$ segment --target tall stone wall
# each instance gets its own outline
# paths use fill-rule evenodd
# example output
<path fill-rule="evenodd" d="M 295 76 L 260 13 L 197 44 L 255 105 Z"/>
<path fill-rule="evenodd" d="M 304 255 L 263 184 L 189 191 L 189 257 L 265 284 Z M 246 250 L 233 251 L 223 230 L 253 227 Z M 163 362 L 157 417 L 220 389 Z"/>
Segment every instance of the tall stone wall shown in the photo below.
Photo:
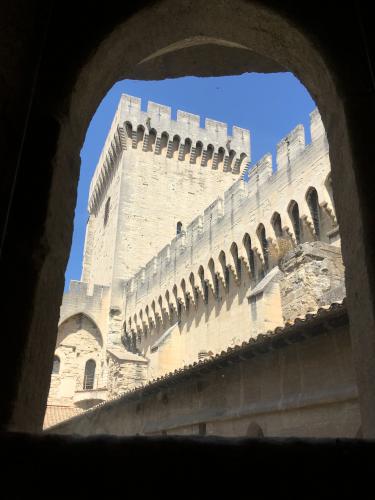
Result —
<path fill-rule="evenodd" d="M 169 434 L 184 435 L 204 433 L 210 435 L 233 436 L 246 436 L 256 425 L 266 437 L 278 436 L 311 437 L 355 437 L 360 426 L 360 418 L 347 319 L 341 314 L 337 319 L 324 316 L 320 322 L 301 326 L 299 334 L 294 328 L 290 342 L 285 341 L 288 332 L 282 331 L 270 346 L 254 344 L 254 350 L 251 355 L 244 349 L 237 349 L 225 356 L 171 375 L 132 393 L 127 394 L 53 428 L 50 432 L 61 434 L 80 434 L 84 436 L 104 433 L 123 436 Z M 308 336 L 310 325 L 314 335 Z"/>
<path fill-rule="evenodd" d="M 318 241 L 297 246 L 283 257 L 280 263 L 281 274 L 280 285 L 283 317 L 285 321 L 292 322 L 296 317 L 305 315 L 316 311 L 319 307 L 336 302 L 341 302 L 346 295 L 345 289 L 344 268 L 340 249 Z"/>
<path fill-rule="evenodd" d="M 250 132 L 233 126 L 232 135 L 228 135 L 226 124 L 207 119 L 204 128 L 200 128 L 200 116 L 178 111 L 176 120 L 171 120 L 171 111 L 169 107 L 150 102 L 146 112 L 141 111 L 141 100 L 123 94 L 91 184 L 89 202 L 90 217 L 87 228 L 85 248 L 83 278 L 91 283 L 112 284 L 112 304 L 119 307 L 122 296 L 122 285 L 161 248 L 171 240 L 176 233 L 177 224 L 181 223 L 183 228 L 212 202 L 233 184 L 250 160 Z"/>
<path fill-rule="evenodd" d="M 95 373 L 93 383 L 93 388 L 101 388 L 105 387 L 107 382 L 106 375 L 105 359 L 103 347 L 103 339 L 100 332 L 97 327 L 90 318 L 82 314 L 71 317 L 62 323 L 59 328 L 55 354 L 59 359 L 59 372 L 51 375 L 51 385 L 49 395 L 48 404 L 52 405 L 55 404 L 70 406 L 74 406 L 76 392 L 84 389 L 85 364 L 90 360 L 95 361 Z"/>
<path fill-rule="evenodd" d="M 95 284 L 112 286 L 113 275 L 116 257 L 116 242 L 118 235 L 120 221 L 119 216 L 121 185 L 121 181 L 123 174 L 123 167 L 124 161 L 122 153 L 117 161 L 118 165 L 107 185 L 103 198 L 103 202 L 97 206 L 96 210 L 90 213 L 86 229 L 86 235 L 84 252 L 82 277 L 91 287 Z"/>
<path fill-rule="evenodd" d="M 181 343 L 180 361 L 206 347 L 205 335 L 210 339 L 208 344 L 219 350 L 231 344 L 229 335 L 236 336 L 238 332 L 246 336 L 259 332 L 256 322 L 252 320 L 247 302 L 242 306 L 244 299 L 261 281 L 268 271 L 277 265 L 281 256 L 296 244 L 319 239 L 331 244 L 337 244 L 337 226 L 329 185 L 330 166 L 327 140 L 319 114 L 315 110 L 311 115 L 311 144 L 306 146 L 303 127 L 299 126 L 280 142 L 277 149 L 276 171 L 273 172 L 271 155 L 266 155 L 250 172 L 250 179 L 248 183 L 238 180 L 219 198 L 210 205 L 138 272 L 125 284 L 125 329 L 136 338 L 137 348 L 144 353 L 151 347 L 151 337 L 155 341 L 164 334 L 177 319 L 186 318 L 186 328 L 181 322 L 177 344 Z M 318 195 L 320 232 L 317 236 L 313 215 L 307 199 L 312 187 Z M 292 218 L 291 207 L 298 203 L 300 231 L 298 235 Z M 189 349 L 182 339 L 185 328 L 194 332 L 189 341 Z M 277 213 L 281 220 L 279 232 L 274 223 Z M 264 238 L 259 232 L 263 226 Z M 260 301 L 265 304 L 266 294 Z M 222 333 L 227 327 L 228 333 Z M 276 325 L 280 318 L 275 318 Z"/>
<path fill-rule="evenodd" d="M 90 216 L 86 236 L 83 276 L 89 283 L 73 282 L 61 308 L 61 320 L 83 313 L 96 322 L 103 336 L 101 355 L 105 359 L 102 371 L 108 394 L 112 397 L 204 357 L 210 356 L 281 326 L 288 320 L 336 300 L 338 287 L 344 294 L 343 281 L 344 272 L 339 249 L 339 236 L 330 187 L 330 167 L 327 141 L 319 113 L 315 110 L 311 115 L 311 144 L 306 145 L 303 126 L 299 125 L 278 144 L 275 172 L 271 155 L 266 155 L 250 170 L 248 184 L 238 176 L 246 159 L 250 157 L 248 132 L 235 128 L 229 137 L 225 125 L 207 119 L 205 129 L 199 129 L 199 118 L 179 111 L 176 122 L 170 119 L 170 109 L 150 102 L 146 113 L 141 111 L 139 99 L 123 95 L 91 185 L 89 202 Z M 105 279 L 111 286 L 99 286 L 93 281 Z M 297 251 L 287 252 L 302 247 L 306 250 L 301 258 Z M 222 153 L 225 141 L 229 154 Z M 178 221 L 183 224 L 176 235 Z M 311 201 L 312 193 L 315 197 L 314 208 Z M 163 194 L 155 199 L 155 191 Z M 121 343 L 121 334 L 127 349 Z M 88 348 L 90 343 L 82 336 Z"/>
<path fill-rule="evenodd" d="M 202 296 L 191 297 L 188 302 L 184 302 L 179 309 L 179 314 L 176 310 L 164 311 L 163 316 L 158 316 L 146 335 L 138 334 L 137 347 L 149 361 L 148 375 L 151 380 L 181 367 L 198 361 L 202 355 L 207 356 L 214 355 L 231 346 L 239 345 L 250 338 L 283 325 L 279 286 L 277 281 L 268 283 L 250 304 L 248 295 L 251 284 L 251 278 L 248 273 L 244 273 L 240 282 L 235 277 L 230 271 L 226 287 L 220 281 L 216 297 L 210 291 L 206 302 Z"/>

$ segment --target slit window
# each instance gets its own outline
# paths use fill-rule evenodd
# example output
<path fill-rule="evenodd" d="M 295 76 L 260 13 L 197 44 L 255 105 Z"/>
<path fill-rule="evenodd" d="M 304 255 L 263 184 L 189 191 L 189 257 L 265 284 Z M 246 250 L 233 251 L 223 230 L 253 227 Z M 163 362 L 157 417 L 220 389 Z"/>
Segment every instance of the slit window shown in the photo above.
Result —
<path fill-rule="evenodd" d="M 311 188 L 308 193 L 306 199 L 307 197 L 307 201 L 311 215 L 314 227 L 315 232 L 318 239 L 320 238 L 320 214 L 318 196 L 317 192 L 315 188 Z"/>
<path fill-rule="evenodd" d="M 84 378 L 83 389 L 86 390 L 92 390 L 94 387 L 95 372 L 96 368 L 96 364 L 94 360 L 91 359 L 86 362 L 85 369 Z"/>
<path fill-rule="evenodd" d="M 290 208 L 290 215 L 293 226 L 294 231 L 297 244 L 301 244 L 301 232 L 300 223 L 299 208 L 297 203 L 295 202 L 294 201 Z"/>
<path fill-rule="evenodd" d="M 109 197 L 106 202 L 104 212 L 104 219 L 103 221 L 104 227 L 107 225 L 109 217 L 110 209 L 110 197 Z"/>
<path fill-rule="evenodd" d="M 55 355 L 53 359 L 53 365 L 52 374 L 59 374 L 60 370 L 60 359 L 59 357 Z"/>

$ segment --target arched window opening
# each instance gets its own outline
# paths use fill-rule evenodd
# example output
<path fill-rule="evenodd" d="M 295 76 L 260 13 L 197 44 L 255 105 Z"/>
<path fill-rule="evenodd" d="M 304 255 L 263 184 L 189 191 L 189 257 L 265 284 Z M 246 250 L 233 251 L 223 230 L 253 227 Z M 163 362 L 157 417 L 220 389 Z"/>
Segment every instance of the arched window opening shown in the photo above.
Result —
<path fill-rule="evenodd" d="M 104 227 L 106 226 L 109 218 L 110 206 L 110 202 L 111 198 L 109 197 L 106 202 L 104 212 L 104 217 L 103 221 Z"/>
<path fill-rule="evenodd" d="M 263 224 L 258 225 L 257 233 L 258 237 L 261 244 L 262 251 L 264 262 L 264 268 L 266 272 L 268 271 L 269 267 L 269 254 L 268 241 L 266 237 L 266 233 L 265 228 Z"/>
<path fill-rule="evenodd" d="M 84 390 L 92 390 L 94 387 L 95 372 L 96 368 L 96 364 L 94 360 L 91 359 L 86 362 L 85 369 L 83 387 Z"/>
<path fill-rule="evenodd" d="M 52 374 L 59 374 L 60 370 L 60 359 L 59 357 L 55 355 L 53 359 L 53 365 Z"/>
<path fill-rule="evenodd" d="M 184 146 L 183 158 L 181 159 L 184 161 L 189 161 L 190 159 L 191 148 L 192 144 L 191 139 L 187 138 L 185 141 Z"/>
<path fill-rule="evenodd" d="M 130 140 L 130 146 L 131 148 L 132 138 L 132 126 L 130 122 L 127 122 L 125 123 L 126 137 L 128 144 Z"/>
<path fill-rule="evenodd" d="M 236 153 L 234 150 L 230 150 L 228 158 L 226 170 L 228 170 L 228 171 L 232 169 L 233 161 L 235 157 Z"/>
<path fill-rule="evenodd" d="M 203 146 L 202 142 L 198 141 L 196 144 L 196 149 L 195 160 L 196 164 L 201 157 L 202 155 Z"/>
<path fill-rule="evenodd" d="M 214 295 L 217 299 L 219 295 L 219 280 L 217 274 L 215 270 L 215 265 L 213 259 L 210 259 L 208 266 L 209 269 L 211 273 L 212 278 L 212 282 Z"/>
<path fill-rule="evenodd" d="M 156 138 L 157 134 L 155 129 L 151 129 L 149 133 L 148 139 L 147 150 L 151 152 L 154 151 L 154 147 L 156 140 Z"/>
<path fill-rule="evenodd" d="M 249 267 L 252 278 L 255 278 L 255 266 L 254 253 L 252 249 L 251 243 L 251 239 L 248 233 L 246 233 L 243 239 L 243 243 L 247 254 L 248 264 L 249 262 Z"/>
<path fill-rule="evenodd" d="M 222 267 L 222 270 L 224 279 L 225 287 L 228 288 L 229 286 L 229 271 L 228 267 L 226 263 L 226 256 L 224 252 L 222 251 L 221 250 L 219 257 L 219 261 Z"/>
<path fill-rule="evenodd" d="M 180 222 L 177 222 L 176 230 L 176 234 L 178 235 L 181 234 L 182 230 L 182 222 L 178 221 Z"/>
<path fill-rule="evenodd" d="M 301 243 L 301 228 L 300 221 L 299 208 L 297 202 L 293 201 L 292 201 L 289 208 L 289 215 L 291 219 L 295 235 L 296 243 L 299 244 Z"/>
<path fill-rule="evenodd" d="M 160 143 L 160 154 L 162 155 L 166 153 L 166 151 L 168 144 L 169 137 L 168 133 L 164 132 L 163 132 L 161 136 Z"/>
<path fill-rule="evenodd" d="M 208 145 L 207 149 L 206 164 L 208 167 L 212 167 L 212 163 L 213 159 L 214 149 L 213 145 L 209 144 L 211 145 Z"/>
<path fill-rule="evenodd" d="M 306 196 L 307 204 L 308 204 L 317 238 L 320 239 L 320 209 L 317 191 L 315 188 L 310 188 Z"/>
<path fill-rule="evenodd" d="M 199 297 L 197 288 L 195 285 L 195 278 L 193 273 L 190 273 L 189 279 L 193 295 L 193 298 L 195 302 L 195 304 L 197 304 Z"/>
<path fill-rule="evenodd" d="M 225 152 L 224 148 L 222 147 L 221 146 L 218 150 L 217 168 L 219 169 L 223 169 L 224 164 Z"/>
<path fill-rule="evenodd" d="M 238 248 L 236 243 L 234 242 L 233 242 L 230 249 L 234 263 L 237 276 L 237 280 L 241 280 L 241 260 L 238 255 Z"/>
<path fill-rule="evenodd" d="M 173 138 L 173 139 L 170 152 L 168 156 L 171 158 L 176 159 L 178 159 L 179 148 L 180 144 L 180 137 L 177 135 L 176 134 Z"/>
<path fill-rule="evenodd" d="M 204 302 L 207 303 L 208 301 L 208 286 L 207 282 L 204 277 L 204 270 L 202 266 L 201 265 L 198 271 L 198 274 L 200 278 L 201 282 L 201 286 L 203 291 Z"/>
<path fill-rule="evenodd" d="M 272 218 L 271 223 L 273 227 L 275 234 L 276 238 L 282 238 L 283 236 L 282 226 L 281 222 L 281 218 L 279 213 L 275 212 Z"/>
<path fill-rule="evenodd" d="M 239 163 L 239 167 L 242 168 L 245 163 L 246 165 L 246 161 L 247 155 L 245 153 L 241 153 L 239 160 L 240 160 Z"/>
<path fill-rule="evenodd" d="M 139 125 L 137 129 L 137 149 L 143 147 L 143 143 L 145 130 L 143 126 L 141 125 Z"/>

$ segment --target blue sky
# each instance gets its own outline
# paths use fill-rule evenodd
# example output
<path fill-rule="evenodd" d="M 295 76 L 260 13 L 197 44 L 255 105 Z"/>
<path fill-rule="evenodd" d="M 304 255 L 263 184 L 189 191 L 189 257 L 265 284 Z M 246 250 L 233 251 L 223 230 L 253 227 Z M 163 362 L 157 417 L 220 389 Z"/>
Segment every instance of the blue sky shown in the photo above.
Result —
<path fill-rule="evenodd" d="M 142 98 L 142 109 L 146 110 L 148 100 L 170 106 L 172 110 L 172 118 L 176 118 L 177 109 L 200 115 L 202 127 L 206 117 L 227 123 L 229 133 L 233 124 L 251 130 L 252 165 L 268 152 L 275 156 L 277 142 L 301 122 L 306 128 L 306 141 L 310 143 L 309 124 L 309 114 L 316 106 L 307 91 L 291 73 L 271 74 L 252 74 L 236 76 L 203 78 L 189 77 L 159 81 L 136 81 L 126 80 L 116 83 L 105 97 L 98 108 L 89 126 L 81 153 L 81 167 L 71 252 L 65 276 L 65 289 L 68 289 L 70 279 L 80 280 L 86 221 L 88 217 L 87 202 L 90 183 L 122 92 Z"/>

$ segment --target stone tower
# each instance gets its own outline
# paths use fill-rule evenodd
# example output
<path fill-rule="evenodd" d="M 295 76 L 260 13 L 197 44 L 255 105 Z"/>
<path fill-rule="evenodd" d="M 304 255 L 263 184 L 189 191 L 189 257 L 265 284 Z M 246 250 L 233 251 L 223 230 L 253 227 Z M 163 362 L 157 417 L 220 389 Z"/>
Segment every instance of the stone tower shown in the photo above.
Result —
<path fill-rule="evenodd" d="M 241 174 L 250 160 L 250 132 L 234 126 L 230 137 L 227 132 L 227 125 L 207 118 L 204 129 L 200 127 L 200 116 L 178 111 L 176 120 L 171 120 L 171 108 L 149 101 L 146 112 L 141 111 L 141 99 L 123 94 L 91 183 L 88 203 L 89 217 L 86 232 L 82 280 L 89 284 L 89 288 L 96 284 L 111 286 L 111 307 L 121 307 L 124 283 L 131 277 L 178 233 L 184 234 L 184 228 L 212 202 L 223 194 Z"/>

